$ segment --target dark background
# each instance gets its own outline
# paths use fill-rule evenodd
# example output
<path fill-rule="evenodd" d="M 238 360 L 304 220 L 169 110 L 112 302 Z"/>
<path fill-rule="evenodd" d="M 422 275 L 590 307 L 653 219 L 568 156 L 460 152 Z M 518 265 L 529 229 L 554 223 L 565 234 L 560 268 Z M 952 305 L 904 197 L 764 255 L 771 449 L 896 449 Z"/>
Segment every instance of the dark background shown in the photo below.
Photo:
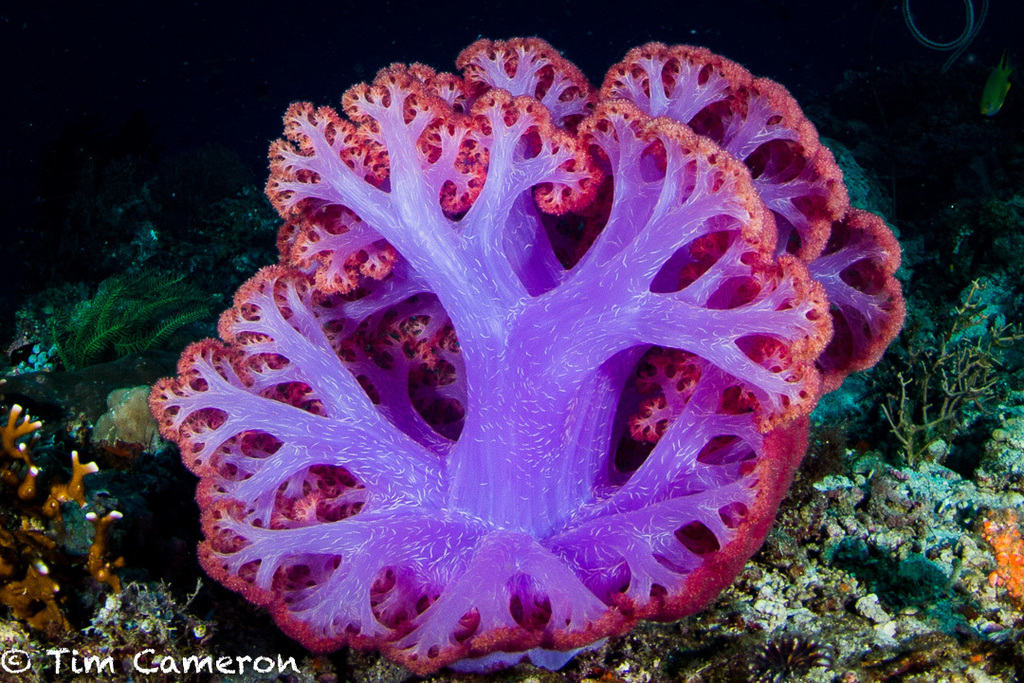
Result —
<path fill-rule="evenodd" d="M 786 85 L 802 103 L 826 97 L 842 82 L 847 71 L 869 72 L 913 60 L 941 67 L 948 55 L 923 48 L 904 25 L 899 2 L 821 0 L 657 2 L 499 2 L 474 3 L 391 2 L 187 3 L 69 3 L 25 2 L 0 10 L 0 66 L 3 70 L 0 122 L 6 136 L 0 150 L 0 243 L 0 317 L 9 318 L 25 291 L 18 264 L 31 268 L 33 251 L 51 247 L 32 238 L 38 205 L 53 192 L 39 172 L 41 161 L 62 134 L 82 130 L 112 137 L 140 126 L 155 132 L 152 154 L 162 156 L 218 142 L 238 154 L 260 181 L 265 176 L 267 144 L 280 135 L 282 114 L 290 101 L 304 100 L 333 105 L 351 84 L 372 78 L 376 70 L 393 62 L 422 62 L 441 70 L 452 70 L 458 52 L 478 37 L 543 36 L 599 84 L 605 69 L 632 47 L 650 40 L 704 45 Z M 980 34 L 961 60 L 995 65 L 1004 47 L 1017 46 L 1024 21 L 1024 4 L 1016 0 L 993 0 Z M 920 28 L 936 41 L 956 38 L 964 24 L 963 0 L 914 0 L 912 6 Z"/>

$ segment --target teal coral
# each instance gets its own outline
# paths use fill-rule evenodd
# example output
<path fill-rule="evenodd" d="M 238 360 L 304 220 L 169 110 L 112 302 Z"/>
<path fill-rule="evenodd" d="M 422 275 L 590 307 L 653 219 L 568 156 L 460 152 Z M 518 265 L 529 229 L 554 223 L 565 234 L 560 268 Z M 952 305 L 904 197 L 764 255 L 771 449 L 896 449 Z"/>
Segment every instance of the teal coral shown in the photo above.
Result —
<path fill-rule="evenodd" d="M 179 329 L 208 315 L 210 309 L 205 296 L 196 288 L 183 284 L 184 275 L 168 276 L 153 270 L 136 275 L 111 277 L 101 283 L 94 297 L 56 312 L 50 327 L 59 357 L 67 369 L 75 369 L 150 349 L 160 345 Z"/>

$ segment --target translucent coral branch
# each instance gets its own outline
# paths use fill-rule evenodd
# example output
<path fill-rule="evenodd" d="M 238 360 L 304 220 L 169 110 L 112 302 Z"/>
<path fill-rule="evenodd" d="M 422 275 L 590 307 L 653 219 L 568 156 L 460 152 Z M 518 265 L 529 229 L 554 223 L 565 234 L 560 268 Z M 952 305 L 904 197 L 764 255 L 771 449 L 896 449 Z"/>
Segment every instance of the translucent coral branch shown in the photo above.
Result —
<path fill-rule="evenodd" d="M 99 582 L 108 584 L 116 594 L 121 591 L 121 581 L 115 570 L 125 567 L 125 561 L 123 557 L 112 560 L 108 559 L 108 548 L 111 524 L 123 517 L 122 512 L 112 511 L 102 517 L 93 512 L 86 513 L 85 518 L 94 525 L 95 532 L 94 539 L 89 549 L 87 565 L 91 575 Z"/>
<path fill-rule="evenodd" d="M 28 413 L 18 422 L 24 408 L 16 404 L 11 407 L 8 416 L 6 425 L 0 425 L 0 442 L 4 451 L 9 457 L 22 460 L 26 460 L 26 446 L 18 441 L 22 438 L 28 436 L 42 427 L 42 421 L 31 421 Z"/>

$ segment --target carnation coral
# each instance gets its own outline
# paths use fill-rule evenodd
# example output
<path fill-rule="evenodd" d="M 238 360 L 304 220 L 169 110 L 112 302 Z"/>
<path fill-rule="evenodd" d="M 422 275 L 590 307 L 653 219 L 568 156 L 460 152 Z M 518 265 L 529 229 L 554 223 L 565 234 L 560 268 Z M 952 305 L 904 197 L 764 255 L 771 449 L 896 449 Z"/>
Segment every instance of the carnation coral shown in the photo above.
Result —
<path fill-rule="evenodd" d="M 763 540 L 807 443 L 807 415 L 823 392 L 876 360 L 902 323 L 902 298 L 892 274 L 899 262 L 898 246 L 880 218 L 850 209 L 840 171 L 785 89 L 703 49 L 650 44 L 630 52 L 597 90 L 549 45 L 537 39 L 473 43 L 457 60 L 463 75 L 440 74 L 422 65 L 394 65 L 344 94 L 342 114 L 300 102 L 288 109 L 284 139 L 272 145 L 268 195 L 283 218 L 280 264 L 262 270 L 240 289 L 219 326 L 220 338 L 191 345 L 182 356 L 177 377 L 157 383 L 150 400 L 164 436 L 180 444 L 184 461 L 198 476 L 204 533 L 199 557 L 211 576 L 271 611 L 281 628 L 317 652 L 348 645 L 376 649 L 420 674 L 448 665 L 478 671 L 527 659 L 551 668 L 643 619 L 674 619 L 701 608 L 732 580 Z"/>

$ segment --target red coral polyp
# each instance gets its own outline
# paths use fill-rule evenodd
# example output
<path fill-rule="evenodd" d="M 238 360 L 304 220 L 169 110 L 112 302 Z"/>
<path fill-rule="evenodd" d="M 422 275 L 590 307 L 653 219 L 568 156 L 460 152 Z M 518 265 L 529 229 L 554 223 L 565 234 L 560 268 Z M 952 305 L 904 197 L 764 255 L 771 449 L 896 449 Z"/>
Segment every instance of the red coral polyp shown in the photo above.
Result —
<path fill-rule="evenodd" d="M 279 234 L 280 264 L 261 270 L 240 289 L 219 323 L 221 339 L 194 343 L 181 357 L 178 376 L 157 383 L 150 398 L 163 435 L 180 445 L 184 461 L 198 476 L 204 534 L 199 556 L 209 575 L 270 611 L 283 630 L 316 652 L 346 646 L 376 648 L 421 675 L 445 666 L 482 671 L 526 659 L 551 668 L 646 619 L 674 619 L 698 610 L 728 585 L 763 540 L 807 443 L 807 416 L 823 392 L 876 361 L 902 324 L 898 245 L 881 218 L 849 208 L 841 172 L 785 89 L 701 48 L 649 44 L 630 52 L 597 90 L 549 45 L 533 38 L 472 44 L 458 59 L 462 76 L 396 64 L 344 94 L 344 114 L 299 102 L 285 113 L 285 139 L 273 143 L 267 194 L 286 222 Z"/>

